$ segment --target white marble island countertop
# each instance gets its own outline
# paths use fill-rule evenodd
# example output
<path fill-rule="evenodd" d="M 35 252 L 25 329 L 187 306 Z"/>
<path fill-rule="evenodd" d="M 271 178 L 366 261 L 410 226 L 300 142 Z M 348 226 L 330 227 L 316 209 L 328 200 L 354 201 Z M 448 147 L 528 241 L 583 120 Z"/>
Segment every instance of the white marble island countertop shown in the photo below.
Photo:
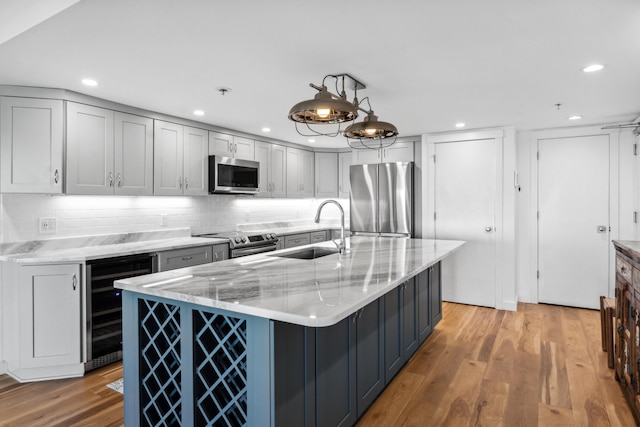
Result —
<path fill-rule="evenodd" d="M 306 247 L 299 247 L 266 254 L 261 254 L 116 281 L 114 286 L 125 290 L 296 324 L 315 327 L 329 326 L 337 323 L 447 256 L 465 243 L 460 241 L 374 237 L 358 237 L 347 238 L 349 250 L 346 254 L 333 254 L 311 260 L 303 260 L 276 256 L 297 251 Z M 335 248 L 331 241 L 307 246 Z"/>

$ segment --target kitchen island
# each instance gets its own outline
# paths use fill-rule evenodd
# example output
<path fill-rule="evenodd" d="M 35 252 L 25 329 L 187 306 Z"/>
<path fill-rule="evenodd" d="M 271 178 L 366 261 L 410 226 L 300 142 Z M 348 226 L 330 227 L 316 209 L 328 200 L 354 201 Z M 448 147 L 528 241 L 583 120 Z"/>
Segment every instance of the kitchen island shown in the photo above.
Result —
<path fill-rule="evenodd" d="M 117 281 L 115 285 L 123 290 L 125 421 L 127 425 L 177 424 L 182 425 L 352 425 L 427 337 L 441 316 L 439 262 L 464 242 L 399 238 L 353 237 L 348 240 L 349 251 L 345 254 L 335 253 L 313 259 L 301 259 L 286 257 L 302 248 L 291 249 Z M 332 242 L 312 245 L 330 250 Z"/>

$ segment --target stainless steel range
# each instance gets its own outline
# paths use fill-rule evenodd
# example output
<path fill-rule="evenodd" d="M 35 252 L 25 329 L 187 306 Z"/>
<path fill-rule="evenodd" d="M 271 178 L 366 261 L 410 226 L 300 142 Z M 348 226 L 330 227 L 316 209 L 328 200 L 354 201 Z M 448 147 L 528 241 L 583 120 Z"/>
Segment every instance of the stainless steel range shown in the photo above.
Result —
<path fill-rule="evenodd" d="M 274 233 L 265 233 L 261 234 L 242 232 L 228 232 L 226 233 L 208 234 L 197 236 L 200 237 L 225 238 L 229 240 L 230 250 L 230 258 L 234 258 L 266 252 L 275 251 L 279 240 L 278 236 Z"/>

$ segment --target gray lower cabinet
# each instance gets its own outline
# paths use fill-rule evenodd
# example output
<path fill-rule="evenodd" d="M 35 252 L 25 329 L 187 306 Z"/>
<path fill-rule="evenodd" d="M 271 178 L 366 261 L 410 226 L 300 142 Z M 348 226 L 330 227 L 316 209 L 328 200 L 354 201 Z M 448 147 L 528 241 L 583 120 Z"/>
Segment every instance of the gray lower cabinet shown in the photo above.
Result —
<path fill-rule="evenodd" d="M 159 272 L 203 264 L 228 259 L 229 253 L 228 244 L 220 244 L 216 245 L 208 245 L 181 249 L 177 249 L 158 252 L 157 257 L 157 269 Z"/>
<path fill-rule="evenodd" d="M 299 233 L 301 234 L 288 235 L 284 236 L 284 248 L 290 248 L 309 244 L 311 243 L 310 238 L 310 233 Z"/>
<path fill-rule="evenodd" d="M 440 286 L 439 263 L 340 322 L 329 327 L 313 328 L 279 322 L 271 322 L 274 347 L 274 420 L 276 426 L 349 426 L 354 425 L 431 332 L 441 316 L 441 301 L 432 301 L 432 297 L 440 297 Z"/>

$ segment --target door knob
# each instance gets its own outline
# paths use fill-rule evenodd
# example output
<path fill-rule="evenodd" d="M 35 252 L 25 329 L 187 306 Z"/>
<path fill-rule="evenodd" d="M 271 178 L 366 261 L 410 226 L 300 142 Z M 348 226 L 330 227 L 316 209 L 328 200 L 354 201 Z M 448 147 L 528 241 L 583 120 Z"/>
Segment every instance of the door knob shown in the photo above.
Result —
<path fill-rule="evenodd" d="M 597 226 L 597 233 L 605 233 L 607 231 L 607 227 L 605 226 Z"/>
<path fill-rule="evenodd" d="M 485 226 L 485 232 L 489 233 L 492 232 L 493 228 L 491 226 L 487 226 L 486 228 Z"/>

